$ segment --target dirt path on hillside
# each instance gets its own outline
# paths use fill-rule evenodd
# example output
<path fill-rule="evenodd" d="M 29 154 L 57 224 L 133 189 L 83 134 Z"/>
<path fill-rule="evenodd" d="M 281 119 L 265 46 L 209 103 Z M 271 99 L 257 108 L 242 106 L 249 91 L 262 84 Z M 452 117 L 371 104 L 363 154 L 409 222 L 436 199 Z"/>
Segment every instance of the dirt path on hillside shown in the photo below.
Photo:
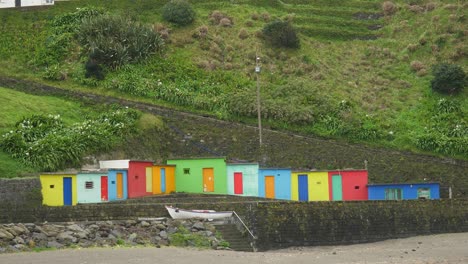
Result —
<path fill-rule="evenodd" d="M 224 251 L 184 249 L 180 248 L 109 248 L 73 249 L 39 252 L 6 254 L 0 255 L 0 264 L 7 264 L 13 263 L 18 264 L 28 263 L 41 264 L 59 263 L 76 264 L 103 264 L 136 263 L 140 264 L 153 263 L 163 264 L 167 263 L 188 264 L 194 264 L 198 263 L 209 264 L 268 263 L 316 263 L 320 264 L 337 263 L 454 263 L 468 263 L 468 233 L 457 233 L 414 237 L 410 238 L 389 240 L 375 243 L 341 246 L 313 247 L 305 247 L 253 253 Z"/>

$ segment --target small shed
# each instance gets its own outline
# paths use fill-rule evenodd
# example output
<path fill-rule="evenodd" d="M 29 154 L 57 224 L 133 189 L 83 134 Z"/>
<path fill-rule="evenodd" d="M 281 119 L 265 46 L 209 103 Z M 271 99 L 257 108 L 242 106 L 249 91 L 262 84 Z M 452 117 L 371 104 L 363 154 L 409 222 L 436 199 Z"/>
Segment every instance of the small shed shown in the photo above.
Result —
<path fill-rule="evenodd" d="M 42 186 L 41 190 L 43 198 L 43 204 L 50 206 L 77 205 L 77 187 L 76 174 L 58 173 L 48 173 L 46 174 L 41 174 L 40 177 L 41 186 Z"/>
<path fill-rule="evenodd" d="M 329 199 L 332 200 L 338 201 L 345 200 L 343 201 L 358 200 L 368 200 L 367 184 L 368 184 L 368 170 L 355 170 L 351 169 L 349 170 L 342 170 L 330 171 L 328 172 L 329 178 Z"/>
<path fill-rule="evenodd" d="M 199 193 L 227 194 L 227 176 L 226 162 L 224 157 L 207 157 L 205 158 L 195 158 L 171 159 L 167 160 L 167 165 L 175 165 L 176 189 L 177 192 Z"/>
<path fill-rule="evenodd" d="M 227 184 L 228 194 L 234 195 L 247 196 L 258 196 L 258 186 L 259 164 L 257 163 L 227 163 Z"/>
<path fill-rule="evenodd" d="M 153 165 L 151 169 L 152 169 L 152 194 L 169 194 L 176 191 L 175 184 L 175 172 L 176 166 L 172 165 Z"/>
<path fill-rule="evenodd" d="M 77 174 L 77 203 L 96 203 L 105 202 L 109 200 L 108 189 L 108 171 L 82 171 Z"/>
<path fill-rule="evenodd" d="M 50 5 L 54 5 L 54 0 L 0 0 L 0 8 L 5 8 L 22 7 L 41 6 Z"/>
<path fill-rule="evenodd" d="M 425 199 L 440 199 L 440 183 L 431 182 L 429 183 L 400 183 L 368 184 L 368 200 L 402 200 Z"/>
<path fill-rule="evenodd" d="M 108 201 L 123 200 L 127 200 L 128 196 L 127 175 L 128 173 L 127 169 L 108 169 Z"/>
<path fill-rule="evenodd" d="M 291 169 L 287 168 L 260 168 L 259 171 L 258 191 L 259 197 L 263 197 L 267 198 L 291 200 Z"/>
<path fill-rule="evenodd" d="M 327 171 L 311 171 L 305 172 L 299 171 L 297 172 L 292 172 L 291 185 L 291 196 L 292 200 L 299 201 L 329 201 L 329 179 Z"/>

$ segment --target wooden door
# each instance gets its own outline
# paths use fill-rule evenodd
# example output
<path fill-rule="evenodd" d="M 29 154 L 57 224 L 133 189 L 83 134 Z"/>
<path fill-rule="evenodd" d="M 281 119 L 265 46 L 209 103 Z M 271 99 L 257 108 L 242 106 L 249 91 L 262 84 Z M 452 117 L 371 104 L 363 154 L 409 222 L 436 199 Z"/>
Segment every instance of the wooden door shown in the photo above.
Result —
<path fill-rule="evenodd" d="M 342 176 L 340 175 L 333 175 L 332 178 L 332 200 L 340 201 L 343 200 L 342 193 Z"/>
<path fill-rule="evenodd" d="M 153 178 L 152 171 L 153 171 L 152 167 L 146 167 L 146 192 L 148 193 L 152 193 L 153 191 Z"/>
<path fill-rule="evenodd" d="M 117 197 L 118 199 L 122 199 L 123 197 L 123 174 L 121 173 L 117 173 Z"/>
<path fill-rule="evenodd" d="M 70 177 L 64 177 L 63 180 L 63 195 L 64 205 L 72 205 L 72 178 Z"/>
<path fill-rule="evenodd" d="M 203 168 L 203 192 L 214 192 L 214 169 L 212 168 Z"/>
<path fill-rule="evenodd" d="M 234 194 L 243 194 L 243 174 L 240 172 L 235 172 L 234 175 Z"/>
<path fill-rule="evenodd" d="M 275 197 L 275 189 L 274 176 L 265 176 L 265 196 L 266 198 L 270 198 L 274 199 Z"/>
<path fill-rule="evenodd" d="M 101 176 L 101 201 L 108 201 L 108 177 L 106 176 Z"/>
<path fill-rule="evenodd" d="M 309 200 L 308 193 L 308 176 L 306 175 L 298 175 L 298 187 L 299 201 L 307 201 Z"/>
<path fill-rule="evenodd" d="M 161 168 L 160 171 L 161 190 L 161 193 L 166 193 L 166 170 L 165 168 Z"/>

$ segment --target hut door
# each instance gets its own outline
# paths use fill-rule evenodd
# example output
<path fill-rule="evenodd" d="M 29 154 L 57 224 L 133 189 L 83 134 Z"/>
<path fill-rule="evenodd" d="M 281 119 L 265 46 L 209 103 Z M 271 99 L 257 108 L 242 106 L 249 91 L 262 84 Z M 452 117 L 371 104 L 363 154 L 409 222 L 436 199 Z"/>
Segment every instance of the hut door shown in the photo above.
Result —
<path fill-rule="evenodd" d="M 106 176 L 101 176 L 101 201 L 108 201 L 108 177 Z"/>
<path fill-rule="evenodd" d="M 15 7 L 21 7 L 21 0 L 15 0 Z"/>
<path fill-rule="evenodd" d="M 146 167 L 146 192 L 148 193 L 152 193 L 153 191 L 153 182 L 152 167 Z"/>
<path fill-rule="evenodd" d="M 160 170 L 161 180 L 161 193 L 166 193 L 166 170 L 165 168 L 161 168 Z"/>
<path fill-rule="evenodd" d="M 308 201 L 308 176 L 306 175 L 299 175 L 298 178 L 298 187 L 299 201 Z"/>
<path fill-rule="evenodd" d="M 275 191 L 274 176 L 265 176 L 265 196 L 266 198 L 270 198 L 274 199 L 275 197 Z"/>
<path fill-rule="evenodd" d="M 206 192 L 214 192 L 214 172 L 213 168 L 203 168 L 203 191 Z"/>
<path fill-rule="evenodd" d="M 63 180 L 63 195 L 64 205 L 72 205 L 72 178 L 70 177 L 64 177 Z"/>
<path fill-rule="evenodd" d="M 117 197 L 118 199 L 122 199 L 123 197 L 123 174 L 121 173 L 117 173 Z"/>
<path fill-rule="evenodd" d="M 332 200 L 340 201 L 343 199 L 342 196 L 342 176 L 340 175 L 333 175 L 332 178 Z"/>
<path fill-rule="evenodd" d="M 242 173 L 238 172 L 235 172 L 234 175 L 234 194 L 243 194 L 243 177 Z"/>

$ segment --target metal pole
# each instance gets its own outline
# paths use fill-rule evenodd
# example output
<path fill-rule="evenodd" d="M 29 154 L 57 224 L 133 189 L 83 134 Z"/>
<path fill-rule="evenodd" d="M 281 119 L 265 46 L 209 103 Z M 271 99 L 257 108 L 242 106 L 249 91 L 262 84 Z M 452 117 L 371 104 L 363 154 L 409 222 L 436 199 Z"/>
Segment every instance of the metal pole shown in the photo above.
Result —
<path fill-rule="evenodd" d="M 259 138 L 259 142 L 261 148 L 262 146 L 262 132 L 261 115 L 260 96 L 260 86 L 259 81 L 260 67 L 259 62 L 260 64 L 260 58 L 257 53 L 256 56 L 256 66 L 255 70 L 256 74 L 257 94 L 256 92 L 257 100 L 257 108 L 258 120 Z"/>

